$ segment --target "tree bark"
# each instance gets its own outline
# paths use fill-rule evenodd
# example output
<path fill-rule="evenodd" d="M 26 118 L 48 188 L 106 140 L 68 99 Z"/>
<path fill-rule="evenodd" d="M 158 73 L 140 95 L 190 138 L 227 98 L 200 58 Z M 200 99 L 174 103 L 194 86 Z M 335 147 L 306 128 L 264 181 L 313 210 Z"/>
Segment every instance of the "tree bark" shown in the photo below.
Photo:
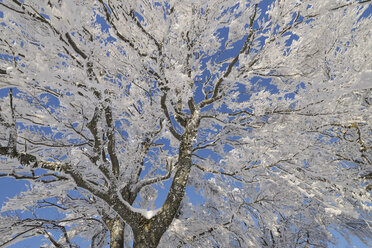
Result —
<path fill-rule="evenodd" d="M 123 248 L 124 246 L 124 235 L 125 223 L 119 218 L 121 217 L 116 217 L 113 222 L 112 225 L 110 232 L 110 248 Z"/>
<path fill-rule="evenodd" d="M 136 234 L 134 238 L 133 248 L 156 248 L 158 245 L 162 235 L 161 233 L 158 237 L 155 232 L 150 232 L 152 233 L 146 232 L 139 232 L 137 236 Z"/>
<path fill-rule="evenodd" d="M 118 214 L 115 219 L 106 221 L 110 231 L 110 248 L 122 248 L 124 247 L 125 239 L 124 240 L 125 223 L 120 217 Z M 137 196 L 137 194 L 133 194 L 130 190 L 129 186 L 126 186 L 121 192 L 124 200 L 125 199 L 131 206 L 133 204 Z"/>
<path fill-rule="evenodd" d="M 190 172 L 192 164 L 191 158 L 187 156 L 181 159 L 180 160 L 180 169 L 177 171 L 173 181 L 171 187 L 169 194 L 163 206 L 161 213 L 148 220 L 140 224 L 138 229 L 133 230 L 134 240 L 133 248 L 156 248 L 158 245 L 163 234 L 167 231 L 179 209 L 182 200 L 184 196 L 187 182 Z"/>

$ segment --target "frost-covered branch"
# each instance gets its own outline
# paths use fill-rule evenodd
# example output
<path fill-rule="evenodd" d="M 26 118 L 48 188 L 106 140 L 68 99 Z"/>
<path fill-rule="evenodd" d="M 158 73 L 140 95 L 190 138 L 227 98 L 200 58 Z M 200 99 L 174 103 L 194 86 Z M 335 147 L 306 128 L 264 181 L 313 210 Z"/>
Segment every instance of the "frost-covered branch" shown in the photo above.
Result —
<path fill-rule="evenodd" d="M 168 108 L 166 105 L 166 102 L 167 94 L 163 94 L 163 96 L 161 98 L 161 106 L 162 110 L 163 110 L 168 122 L 168 126 L 170 130 L 170 131 L 176 139 L 181 140 L 181 136 L 175 129 L 172 123 L 172 120 L 169 113 Z"/>
<path fill-rule="evenodd" d="M 108 128 L 107 132 L 108 146 L 108 151 L 110 158 L 112 166 L 113 173 L 118 177 L 120 173 L 119 168 L 120 167 L 118 159 L 116 154 L 115 147 L 116 142 L 115 141 L 114 125 L 112 116 L 112 112 L 110 106 L 105 107 L 105 115 L 106 121 Z"/>
<path fill-rule="evenodd" d="M 0 174 L 0 177 L 12 177 L 16 179 L 23 179 L 34 180 L 39 181 L 45 183 L 52 183 L 58 181 L 63 181 L 68 180 L 68 178 L 61 175 L 59 175 L 55 173 L 48 173 L 41 175 L 36 176 L 36 175 L 27 175 L 18 174 L 14 172 L 6 174 Z M 50 179 L 49 177 L 53 177 L 55 179 Z"/>
<path fill-rule="evenodd" d="M 3 241 L 10 245 L 24 238 L 42 235 L 53 246 L 73 247 L 78 237 L 89 241 L 92 247 L 104 247 L 108 239 L 112 248 L 127 246 L 152 248 L 165 246 L 226 247 L 283 247 L 328 246 L 337 242 L 329 228 L 337 230 L 346 238 L 356 234 L 367 244 L 370 233 L 372 141 L 370 137 L 372 120 L 371 59 L 370 0 L 348 1 L 275 0 L 270 4 L 262 0 L 243 1 L 225 0 L 200 1 L 188 0 L 178 1 L 62 0 L 2 0 L 0 4 L 0 21 L 2 29 L 0 46 L 0 179 L 28 180 L 27 190 L 5 202 L 1 211 L 9 216 L 0 229 L 6 236 Z M 51 209 L 59 212 L 53 226 L 60 236 L 48 232 L 53 223 L 36 224 L 30 230 L 25 224 L 16 229 L 8 228 L 20 219 L 24 209 L 38 213 Z"/>
<path fill-rule="evenodd" d="M 238 61 L 241 54 L 245 53 L 249 54 L 252 40 L 254 37 L 255 32 L 253 29 L 253 25 L 256 18 L 257 10 L 258 5 L 256 4 L 254 8 L 254 12 L 250 18 L 249 27 L 249 32 L 246 38 L 245 39 L 243 46 L 239 52 L 229 64 L 227 68 L 222 77 L 219 78 L 215 84 L 212 96 L 208 99 L 205 100 L 200 103 L 200 108 L 202 108 L 207 105 L 208 105 L 224 96 L 222 95 L 221 94 L 221 86 L 225 78 L 229 76 L 232 71 L 233 68 Z M 250 68 L 255 62 L 255 60 L 253 60 L 249 65 Z"/>
<path fill-rule="evenodd" d="M 166 165 L 167 171 L 165 175 L 152 178 L 143 179 L 138 182 L 137 184 L 133 185 L 131 190 L 133 193 L 133 194 L 137 195 L 143 187 L 153 184 L 169 179 L 172 175 L 173 169 L 175 165 L 169 164 L 168 160 L 166 163 Z"/>

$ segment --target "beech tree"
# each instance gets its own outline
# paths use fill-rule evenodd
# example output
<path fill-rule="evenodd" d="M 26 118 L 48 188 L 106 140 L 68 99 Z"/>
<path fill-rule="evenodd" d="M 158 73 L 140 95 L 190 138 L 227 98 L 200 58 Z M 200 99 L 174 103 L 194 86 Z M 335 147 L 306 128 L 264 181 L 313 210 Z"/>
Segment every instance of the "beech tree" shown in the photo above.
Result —
<path fill-rule="evenodd" d="M 44 236 L 44 247 L 78 247 L 80 238 L 88 240 L 91 247 L 308 247 L 326 247 L 337 242 L 334 233 L 338 232 L 347 239 L 354 235 L 367 244 L 371 240 L 372 140 L 372 73 L 371 0 L 302 0 L 252 1 L 236 0 L 183 1 L 57 0 L 1 0 L 0 5 L 0 93 L 0 176 L 28 180 L 28 190 L 3 203 L 0 221 L 0 246 L 7 246 L 29 237 Z M 53 218 L 43 217 L 43 211 L 57 211 Z M 193 192 L 201 198 L 196 201 L 189 193 Z"/>

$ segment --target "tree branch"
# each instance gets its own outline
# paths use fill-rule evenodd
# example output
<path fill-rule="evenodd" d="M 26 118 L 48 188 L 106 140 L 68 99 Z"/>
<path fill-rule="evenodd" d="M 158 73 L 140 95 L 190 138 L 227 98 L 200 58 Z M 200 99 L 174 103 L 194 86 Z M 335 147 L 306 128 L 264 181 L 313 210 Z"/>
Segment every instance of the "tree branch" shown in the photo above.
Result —
<path fill-rule="evenodd" d="M 143 187 L 162 181 L 169 179 L 171 177 L 172 173 L 173 166 L 168 164 L 168 160 L 167 163 L 167 171 L 166 175 L 161 176 L 152 178 L 144 179 L 139 182 L 131 187 L 132 189 L 133 194 L 137 195 Z"/>
<path fill-rule="evenodd" d="M 107 131 L 108 147 L 108 151 L 110 158 L 112 166 L 112 170 L 117 179 L 118 178 L 120 174 L 119 167 L 119 162 L 116 154 L 115 147 L 115 137 L 113 120 L 112 115 L 112 111 L 110 106 L 105 107 L 105 114 L 106 122 L 108 127 Z"/>
<path fill-rule="evenodd" d="M 11 118 L 10 131 L 8 145 L 8 149 L 10 149 L 11 153 L 15 154 L 17 151 L 17 136 L 16 123 L 14 107 L 13 102 L 13 90 L 11 89 L 9 90 L 9 94 L 11 113 Z"/>
<path fill-rule="evenodd" d="M 223 94 L 219 96 L 221 86 L 225 78 L 229 76 L 235 64 L 238 62 L 240 55 L 248 51 L 248 53 L 249 53 L 251 41 L 254 36 L 253 25 L 256 17 L 258 4 L 256 4 L 255 7 L 254 12 L 251 18 L 250 19 L 249 30 L 249 34 L 248 34 L 243 46 L 239 52 L 228 66 L 225 72 L 222 77 L 218 80 L 214 88 L 212 96 L 208 99 L 206 99 L 199 103 L 200 107 L 201 108 L 206 107 L 205 106 L 210 104 L 223 97 Z M 250 67 L 256 62 L 257 61 L 252 61 Z"/>
<path fill-rule="evenodd" d="M 166 98 L 167 96 L 165 92 L 161 98 L 161 108 L 162 108 L 165 115 L 168 121 L 168 126 L 170 131 L 177 140 L 181 140 L 181 135 L 175 130 L 173 125 L 172 122 L 168 109 L 166 105 Z"/>
<path fill-rule="evenodd" d="M 101 199 L 114 209 L 121 217 L 125 221 L 132 227 L 138 226 L 138 221 L 145 218 L 139 213 L 133 211 L 129 203 L 122 199 L 120 192 L 119 194 L 114 184 L 106 193 L 85 180 L 83 175 L 76 170 L 69 164 L 66 163 L 50 162 L 37 159 L 36 157 L 30 154 L 24 153 L 20 153 L 16 152 L 15 154 L 9 152 L 7 147 L 0 147 L 0 154 L 7 157 L 16 159 L 20 162 L 22 166 L 29 166 L 32 168 L 39 168 L 56 171 L 61 171 L 71 176 L 76 185 L 88 191 L 95 196 Z"/>
<path fill-rule="evenodd" d="M 7 174 L 0 174 L 0 177 L 12 177 L 16 179 L 37 180 L 35 181 L 37 181 L 45 183 L 50 183 L 58 181 L 63 181 L 68 180 L 68 178 L 63 176 L 52 173 L 49 173 L 38 176 L 32 175 L 19 175 L 14 172 L 11 173 Z M 45 177 L 53 177 L 56 179 L 52 180 L 42 179 Z"/>

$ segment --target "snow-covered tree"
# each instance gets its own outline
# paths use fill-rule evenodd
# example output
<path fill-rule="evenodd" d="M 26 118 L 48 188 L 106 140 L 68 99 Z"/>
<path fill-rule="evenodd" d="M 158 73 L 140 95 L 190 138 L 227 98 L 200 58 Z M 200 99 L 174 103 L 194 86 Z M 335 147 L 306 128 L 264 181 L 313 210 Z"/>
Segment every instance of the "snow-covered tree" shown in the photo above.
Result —
<path fill-rule="evenodd" d="M 151 1 L 86 0 L 0 0 L 0 176 L 29 180 L 28 190 L 4 203 L 0 220 L 0 246 L 6 246 L 29 237 L 44 236 L 47 247 L 78 247 L 80 237 L 89 240 L 91 247 L 164 247 L 326 247 L 335 241 L 335 230 L 347 238 L 354 234 L 366 243 L 371 239 L 372 141 L 372 65 L 371 0 L 279 0 L 275 1 L 213 0 Z M 54 218 L 42 216 L 45 211 L 55 211 Z M 200 195 L 197 201 L 185 191 Z"/>

